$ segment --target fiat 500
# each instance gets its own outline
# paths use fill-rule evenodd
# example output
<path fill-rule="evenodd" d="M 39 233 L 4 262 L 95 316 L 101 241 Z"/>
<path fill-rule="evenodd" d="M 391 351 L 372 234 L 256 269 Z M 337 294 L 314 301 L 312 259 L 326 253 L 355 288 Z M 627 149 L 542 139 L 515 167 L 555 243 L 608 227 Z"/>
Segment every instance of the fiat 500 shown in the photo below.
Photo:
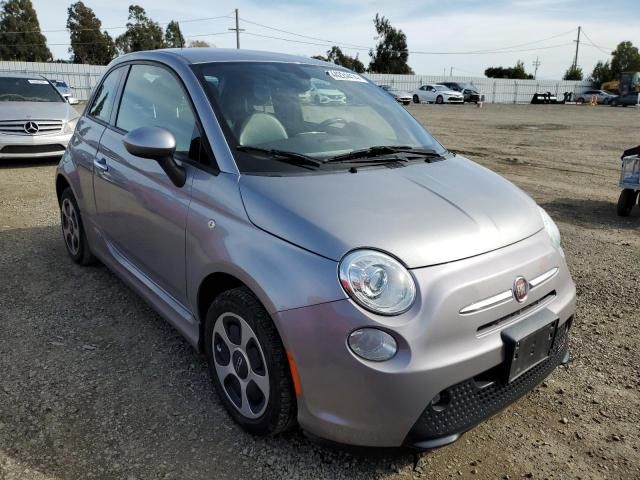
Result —
<path fill-rule="evenodd" d="M 316 438 L 364 446 L 409 446 L 428 450 L 454 441 L 463 433 L 525 394 L 568 358 L 568 335 L 575 310 L 575 292 L 554 222 L 526 193 L 496 174 L 444 148 L 387 93 L 363 77 L 333 64 L 286 55 L 234 50 L 183 49 L 126 54 L 110 64 L 96 88 L 57 170 L 56 183 L 64 242 L 71 258 L 80 265 L 99 260 L 146 300 L 205 356 L 214 386 L 231 417 L 252 434 L 276 434 L 296 424 Z M 304 93 L 319 81 L 344 95 L 345 102 L 325 103 L 304 102 Z"/>

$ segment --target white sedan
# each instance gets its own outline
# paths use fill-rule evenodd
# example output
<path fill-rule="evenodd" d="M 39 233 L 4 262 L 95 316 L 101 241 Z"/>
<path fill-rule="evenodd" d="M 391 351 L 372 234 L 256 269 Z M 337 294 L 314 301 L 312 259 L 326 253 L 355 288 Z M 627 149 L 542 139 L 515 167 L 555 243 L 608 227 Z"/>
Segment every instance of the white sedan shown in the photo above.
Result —
<path fill-rule="evenodd" d="M 463 93 L 452 90 L 444 85 L 434 84 L 429 84 L 427 85 L 423 85 L 414 91 L 413 98 L 414 103 L 424 103 L 422 102 L 439 104 L 446 103 L 457 103 L 464 104 L 464 98 Z"/>

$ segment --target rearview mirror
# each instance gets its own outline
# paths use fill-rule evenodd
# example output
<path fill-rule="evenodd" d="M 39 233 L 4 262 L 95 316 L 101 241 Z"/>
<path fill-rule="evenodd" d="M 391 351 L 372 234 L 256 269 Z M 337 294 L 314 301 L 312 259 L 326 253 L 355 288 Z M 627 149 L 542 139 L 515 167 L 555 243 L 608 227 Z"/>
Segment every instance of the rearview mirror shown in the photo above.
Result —
<path fill-rule="evenodd" d="M 174 155 L 176 148 L 175 136 L 165 128 L 155 127 L 142 127 L 131 131 L 125 135 L 123 142 L 126 149 L 130 154 L 142 158 L 151 159 L 157 161 L 163 170 L 171 180 L 177 187 L 183 187 L 186 181 L 186 173 L 183 167 L 179 165 L 175 162 Z"/>

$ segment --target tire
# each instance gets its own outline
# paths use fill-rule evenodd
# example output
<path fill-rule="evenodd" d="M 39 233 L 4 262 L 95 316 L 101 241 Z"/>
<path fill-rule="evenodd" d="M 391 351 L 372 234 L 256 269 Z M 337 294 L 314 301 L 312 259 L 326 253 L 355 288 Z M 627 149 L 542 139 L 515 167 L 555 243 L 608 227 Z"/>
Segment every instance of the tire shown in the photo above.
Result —
<path fill-rule="evenodd" d="M 210 374 L 219 398 L 232 418 L 245 430 L 257 436 L 276 435 L 295 425 L 297 409 L 294 390 L 286 354 L 278 333 L 269 315 L 256 297 L 245 286 L 223 292 L 212 303 L 207 313 L 205 322 L 205 348 Z"/>
<path fill-rule="evenodd" d="M 624 189 L 621 193 L 617 205 L 617 214 L 620 216 L 625 217 L 629 216 L 636 202 L 636 197 L 638 196 L 638 192 L 634 190 L 628 189 Z"/>
<path fill-rule="evenodd" d="M 65 247 L 69 255 L 74 262 L 81 265 L 89 265 L 96 262 L 96 258 L 91 252 L 86 236 L 79 208 L 75 198 L 70 188 L 66 188 L 63 192 L 60 198 L 60 207 L 61 225 Z"/>
<path fill-rule="evenodd" d="M 413 98 L 413 102 L 417 104 L 421 103 L 420 102 L 420 100 L 417 94 L 416 96 L 414 93 Z"/>
<path fill-rule="evenodd" d="M 443 98 L 440 94 L 436 99 L 435 103 L 438 104 L 442 104 L 443 102 Z"/>
<path fill-rule="evenodd" d="M 580 104 L 584 104 L 585 100 L 583 97 L 579 97 L 576 101 L 576 103 Z"/>

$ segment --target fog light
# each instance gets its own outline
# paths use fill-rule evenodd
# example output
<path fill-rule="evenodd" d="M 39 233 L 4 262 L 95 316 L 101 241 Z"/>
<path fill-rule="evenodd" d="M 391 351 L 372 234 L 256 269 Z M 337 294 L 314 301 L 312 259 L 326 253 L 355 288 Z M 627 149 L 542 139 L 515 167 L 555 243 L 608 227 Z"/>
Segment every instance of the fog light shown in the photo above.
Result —
<path fill-rule="evenodd" d="M 362 328 L 351 333 L 348 339 L 349 346 L 355 354 L 367 360 L 380 362 L 391 359 L 397 353 L 397 344 L 394 338 L 389 334 L 381 330 L 372 328 Z"/>

